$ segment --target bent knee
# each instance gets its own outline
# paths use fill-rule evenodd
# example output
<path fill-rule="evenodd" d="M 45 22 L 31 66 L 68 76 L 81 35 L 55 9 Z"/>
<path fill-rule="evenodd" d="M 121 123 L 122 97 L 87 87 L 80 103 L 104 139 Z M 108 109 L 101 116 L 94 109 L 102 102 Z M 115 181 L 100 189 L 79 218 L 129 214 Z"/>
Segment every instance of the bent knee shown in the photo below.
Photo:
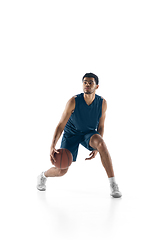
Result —
<path fill-rule="evenodd" d="M 102 140 L 98 142 L 97 149 L 99 152 L 104 150 L 106 146 L 104 140 L 102 138 Z"/>
<path fill-rule="evenodd" d="M 93 135 L 90 139 L 89 145 L 93 148 L 97 150 L 98 150 L 99 145 L 101 148 L 101 142 L 103 142 L 103 138 L 98 134 L 94 134 L 96 135 Z"/>
<path fill-rule="evenodd" d="M 59 171 L 59 175 L 62 176 L 66 174 L 68 170 L 68 168 L 66 169 L 60 169 Z"/>

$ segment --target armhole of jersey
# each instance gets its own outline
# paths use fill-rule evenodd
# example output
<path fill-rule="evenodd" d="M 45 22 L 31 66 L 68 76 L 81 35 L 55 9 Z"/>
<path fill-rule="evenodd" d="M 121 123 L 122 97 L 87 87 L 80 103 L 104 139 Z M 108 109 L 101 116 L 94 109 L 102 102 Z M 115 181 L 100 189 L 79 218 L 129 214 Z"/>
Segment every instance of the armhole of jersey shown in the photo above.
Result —
<path fill-rule="evenodd" d="M 104 98 L 101 96 L 101 101 L 102 99 L 101 106 L 101 110 L 100 119 L 102 115 L 102 107 Z"/>

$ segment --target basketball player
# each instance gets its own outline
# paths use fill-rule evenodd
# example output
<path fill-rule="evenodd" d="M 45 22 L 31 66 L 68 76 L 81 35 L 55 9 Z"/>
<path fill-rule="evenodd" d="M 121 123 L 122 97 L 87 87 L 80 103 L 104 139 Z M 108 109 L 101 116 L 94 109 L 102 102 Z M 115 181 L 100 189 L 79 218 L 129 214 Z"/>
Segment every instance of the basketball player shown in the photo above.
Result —
<path fill-rule="evenodd" d="M 114 172 L 112 164 L 111 158 L 106 145 L 103 139 L 104 129 L 104 123 L 106 115 L 107 103 L 105 99 L 95 94 L 95 93 L 99 86 L 99 79 L 95 74 L 91 73 L 87 73 L 82 77 L 83 87 L 83 93 L 77 95 L 71 98 L 67 103 L 65 109 L 63 113 L 60 121 L 55 130 L 51 146 L 50 153 L 50 159 L 52 164 L 55 162 L 54 153 L 59 153 L 56 149 L 56 144 L 62 133 L 64 131 L 61 143 L 61 148 L 66 148 L 72 153 L 73 157 L 73 161 L 75 162 L 77 157 L 78 152 L 79 144 L 83 145 L 86 148 L 91 151 L 89 157 L 84 160 L 89 160 L 94 159 L 98 152 L 99 152 L 101 159 L 102 164 L 108 176 L 110 184 L 111 192 L 111 196 L 115 198 L 121 197 L 122 195 L 115 180 Z M 41 173 L 38 177 L 38 181 L 37 186 L 38 190 L 42 191 L 46 191 L 46 181 L 48 177 L 58 177 L 62 176 L 67 173 L 68 169 L 60 169 L 53 167 L 48 170 Z"/>

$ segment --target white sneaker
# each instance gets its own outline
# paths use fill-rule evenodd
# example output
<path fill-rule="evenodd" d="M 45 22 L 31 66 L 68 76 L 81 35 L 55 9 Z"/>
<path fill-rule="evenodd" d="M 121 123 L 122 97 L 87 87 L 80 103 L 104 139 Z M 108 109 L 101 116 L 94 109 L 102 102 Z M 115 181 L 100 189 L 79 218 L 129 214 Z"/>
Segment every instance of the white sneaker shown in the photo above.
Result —
<path fill-rule="evenodd" d="M 111 190 L 111 194 L 110 195 L 115 198 L 120 198 L 122 196 L 121 192 L 120 192 L 117 184 L 116 183 L 112 183 L 110 186 Z"/>
<path fill-rule="evenodd" d="M 41 191 L 45 191 L 46 189 L 46 185 L 45 185 L 47 180 L 48 179 L 43 177 L 43 171 L 37 178 L 37 189 Z"/>

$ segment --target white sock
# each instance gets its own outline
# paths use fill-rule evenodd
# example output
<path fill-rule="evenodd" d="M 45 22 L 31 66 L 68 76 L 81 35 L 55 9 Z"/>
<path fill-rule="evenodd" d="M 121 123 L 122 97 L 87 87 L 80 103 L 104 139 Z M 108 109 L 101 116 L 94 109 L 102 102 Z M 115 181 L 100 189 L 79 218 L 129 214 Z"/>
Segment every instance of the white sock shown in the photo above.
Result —
<path fill-rule="evenodd" d="M 47 178 L 44 173 L 43 171 L 42 176 L 45 178 Z"/>
<path fill-rule="evenodd" d="M 115 178 L 116 177 L 111 177 L 110 179 L 109 177 L 110 184 L 116 183 Z"/>

